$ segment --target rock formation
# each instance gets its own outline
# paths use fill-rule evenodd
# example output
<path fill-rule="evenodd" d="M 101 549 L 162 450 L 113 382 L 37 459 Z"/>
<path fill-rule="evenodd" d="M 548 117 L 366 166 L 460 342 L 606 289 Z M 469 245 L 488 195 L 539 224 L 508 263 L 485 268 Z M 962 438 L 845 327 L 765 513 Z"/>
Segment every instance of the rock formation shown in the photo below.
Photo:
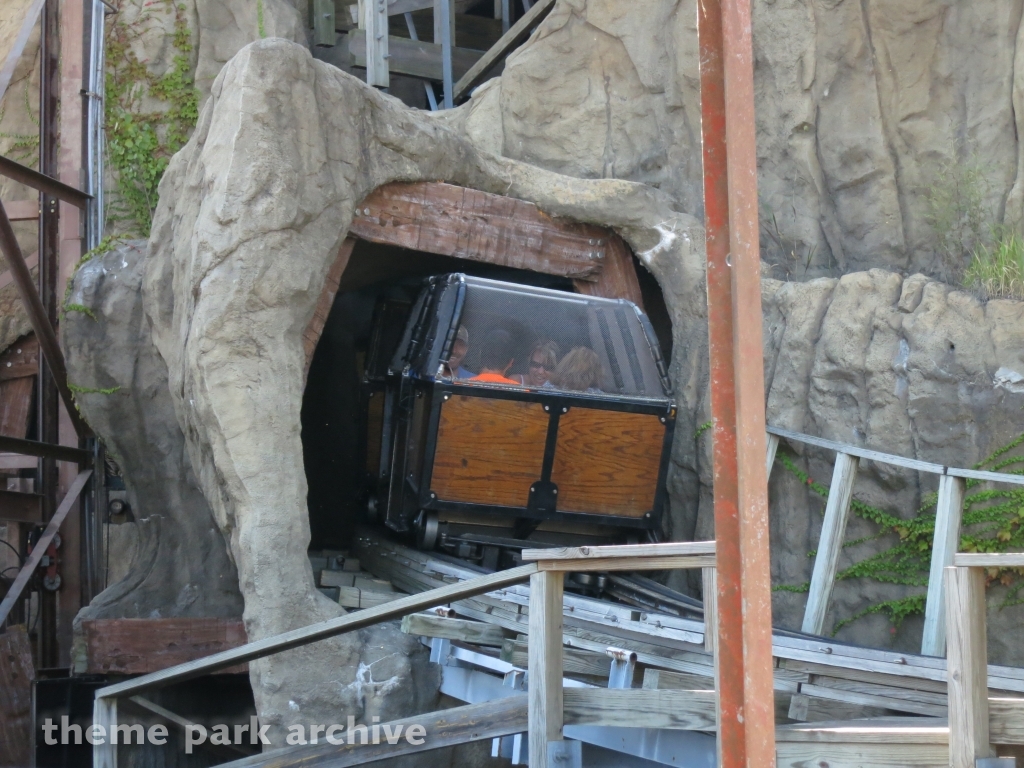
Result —
<path fill-rule="evenodd" d="M 122 386 L 126 395 L 84 395 L 83 413 L 108 440 L 123 433 L 121 455 L 157 436 L 167 455 L 151 468 L 126 466 L 131 482 L 150 484 L 151 516 L 176 520 L 175 497 L 188 498 L 195 515 L 181 522 L 211 547 L 207 574 L 237 574 L 248 634 L 253 640 L 336 615 L 341 610 L 314 589 L 306 549 L 310 537 L 298 423 L 303 383 L 302 336 L 357 203 L 377 186 L 396 180 L 438 179 L 528 200 L 549 213 L 617 228 L 662 288 L 673 326 L 672 376 L 681 407 L 670 481 L 673 537 L 711 536 L 710 440 L 698 427 L 708 419 L 706 317 L 699 215 L 699 139 L 693 2 L 650 2 L 643 12 L 609 0 L 561 0 L 530 42 L 511 57 L 502 76 L 481 88 L 467 106 L 444 115 L 416 112 L 312 57 L 303 46 L 272 38 L 245 47 L 217 74 L 193 137 L 166 171 L 148 252 L 121 249 L 85 266 L 75 281 L 75 300 L 97 311 L 98 321 L 73 313 L 63 328 L 72 379 L 84 387 Z M 961 5 L 764 1 L 754 4 L 762 197 L 779 242 L 766 236 L 766 255 L 800 277 L 885 265 L 892 268 L 800 283 L 764 282 L 768 422 L 921 459 L 969 466 L 1021 432 L 1024 309 L 1018 302 L 981 300 L 907 271 L 940 272 L 924 200 L 935 161 L 951 156 L 953 141 L 966 138 L 995 172 L 987 204 L 1012 221 L 1019 213 L 1013 51 L 1021 3 Z M 405 637 L 386 627 L 292 651 L 252 665 L 251 677 L 261 716 L 271 723 L 318 722 L 338 711 L 386 716 L 426 705 L 428 672 Z M 815 502 L 793 477 L 777 470 L 772 477 L 774 577 L 785 584 L 806 581 L 817 534 Z M 914 511 L 929 488 L 917 476 L 866 465 L 857 497 L 896 513 Z M 840 583 L 833 613 L 841 618 L 898 591 Z M 180 568 L 159 560 L 175 588 L 149 592 L 173 609 L 199 565 L 186 557 Z M 804 598 L 782 594 L 776 603 L 778 623 L 798 625 Z M 134 573 L 112 598 L 123 607 L 150 587 Z M 860 642 L 887 644 L 886 627 L 870 618 L 856 631 Z M 96 353 L 109 332 L 134 351 L 123 359 Z M 1024 655 L 1009 632 L 993 659 L 1019 662 Z M 223 534 L 230 559 L 215 555 L 207 514 Z M 809 454 L 811 474 L 827 483 L 826 454 Z M 238 607 L 226 588 L 211 609 Z M 115 280 L 141 286 L 141 306 Z M 209 509 L 202 508 L 188 478 L 189 467 Z M 912 625 L 897 642 L 914 646 Z M 848 539 L 869 534 L 852 524 Z M 176 539 L 160 534 L 156 551 Z"/>
<path fill-rule="evenodd" d="M 1024 150 L 1018 140 L 1022 104 L 1021 3 L 984 0 L 964 5 L 929 0 L 861 3 L 854 0 L 754 0 L 753 11 L 759 175 L 764 255 L 780 276 L 795 279 L 881 267 L 909 274 L 917 270 L 946 277 L 950 265 L 938 257 L 935 229 L 929 221 L 928 193 L 949 183 L 949 175 L 970 167 L 984 175 L 978 208 L 989 224 L 1024 222 Z M 602 0 L 561 0 L 529 43 L 508 59 L 503 75 L 479 90 L 462 118 L 494 152 L 576 177 L 633 179 L 662 188 L 699 218 L 702 212 L 699 95 L 695 0 L 651 0 L 643 8 Z"/>

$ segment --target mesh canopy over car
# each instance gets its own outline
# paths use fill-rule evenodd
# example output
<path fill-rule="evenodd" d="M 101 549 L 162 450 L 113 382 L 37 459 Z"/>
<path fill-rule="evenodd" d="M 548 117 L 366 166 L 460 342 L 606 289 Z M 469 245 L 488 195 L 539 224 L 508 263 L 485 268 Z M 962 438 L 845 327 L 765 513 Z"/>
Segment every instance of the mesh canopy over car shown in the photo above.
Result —
<path fill-rule="evenodd" d="M 663 398 L 670 395 L 664 369 L 653 333 L 643 315 L 628 301 L 605 299 L 476 278 L 462 278 L 465 292 L 461 312 L 454 312 L 452 332 L 436 334 L 446 339 L 445 355 L 455 351 L 465 353 L 456 372 L 442 366 L 442 375 L 451 376 L 461 383 L 473 381 L 473 376 L 511 364 L 505 376 L 521 386 L 598 394 L 641 396 Z"/>

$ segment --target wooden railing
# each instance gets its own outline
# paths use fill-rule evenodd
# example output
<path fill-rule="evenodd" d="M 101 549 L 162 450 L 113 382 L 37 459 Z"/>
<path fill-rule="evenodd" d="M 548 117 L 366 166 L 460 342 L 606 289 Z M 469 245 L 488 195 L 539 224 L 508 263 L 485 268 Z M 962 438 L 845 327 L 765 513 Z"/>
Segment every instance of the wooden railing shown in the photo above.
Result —
<path fill-rule="evenodd" d="M 994 768 L 1000 763 L 994 760 L 996 753 L 991 744 L 990 734 L 992 730 L 1007 731 L 1007 726 L 1016 723 L 1016 730 L 1024 732 L 1024 699 L 1008 698 L 989 698 L 988 678 L 985 579 L 987 569 L 1024 568 L 1024 554 L 956 554 L 952 565 L 944 569 L 946 616 L 948 647 L 947 673 L 949 724 L 949 751 L 951 768 L 981 768 L 989 765 Z"/>
<path fill-rule="evenodd" d="M 827 609 L 835 582 L 839 555 L 842 548 L 859 461 L 869 460 L 939 476 L 939 484 L 934 541 L 930 566 L 921 654 L 943 657 L 946 645 L 946 631 L 943 569 L 953 564 L 960 538 L 966 483 L 968 479 L 1024 485 L 1024 475 L 956 468 L 880 452 L 768 426 L 768 469 L 770 474 L 780 438 L 833 451 L 837 454 L 802 626 L 802 632 L 819 635 L 823 632 Z"/>
<path fill-rule="evenodd" d="M 703 569 L 705 597 L 715 595 L 715 541 L 702 542 L 523 550 L 523 560 L 536 562 L 539 571 L 530 576 L 528 670 L 529 765 L 533 768 L 573 767 L 581 765 L 580 743 L 563 740 L 563 729 L 567 714 L 571 712 L 572 721 L 579 724 L 627 727 L 673 727 L 662 723 L 670 720 L 678 725 L 679 719 L 700 720 L 691 727 L 717 730 L 718 710 L 714 692 L 629 690 L 625 689 L 563 689 L 563 586 L 565 573 L 596 571 L 634 571 L 697 568 Z M 714 600 L 705 602 L 705 646 L 714 653 L 717 620 Z"/>
<path fill-rule="evenodd" d="M 202 676 L 240 664 L 404 616 L 461 599 L 478 595 L 526 581 L 541 570 L 537 564 L 532 563 L 516 568 L 487 575 L 406 597 L 372 608 L 297 629 L 147 675 L 102 688 L 95 693 L 93 724 L 103 726 L 105 734 L 112 734 L 117 723 L 118 700 L 128 698 L 147 709 L 157 706 L 140 696 L 146 691 Z M 109 738 L 93 746 L 93 768 L 117 768 L 117 747 Z"/>

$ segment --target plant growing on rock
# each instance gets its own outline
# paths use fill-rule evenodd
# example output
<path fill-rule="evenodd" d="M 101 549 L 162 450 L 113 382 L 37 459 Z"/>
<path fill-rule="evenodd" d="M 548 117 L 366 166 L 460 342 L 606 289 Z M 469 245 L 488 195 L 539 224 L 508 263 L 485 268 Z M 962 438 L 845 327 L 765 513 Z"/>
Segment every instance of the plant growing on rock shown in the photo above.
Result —
<path fill-rule="evenodd" d="M 1019 233 L 1012 231 L 1005 231 L 995 235 L 992 246 L 982 245 L 975 250 L 964 276 L 964 285 L 981 291 L 985 296 L 1024 299 L 1024 240 Z"/>
<path fill-rule="evenodd" d="M 987 203 L 991 190 L 988 180 L 988 172 L 974 150 L 959 144 L 953 144 L 947 158 L 936 164 L 933 182 L 925 191 L 926 217 L 934 229 L 941 266 L 947 280 L 953 281 L 960 278 L 975 249 L 983 246 L 987 234 L 991 231 L 994 221 Z"/>
<path fill-rule="evenodd" d="M 123 14 L 111 14 L 107 29 L 106 120 L 108 158 L 117 178 L 117 196 L 110 204 L 110 220 L 142 236 L 148 236 L 157 200 L 157 188 L 172 155 L 186 143 L 198 119 L 198 92 L 194 84 L 191 35 L 186 15 L 186 7 L 171 0 L 149 0 L 136 18 L 126 22 Z M 154 74 L 132 47 L 148 31 L 154 14 L 161 11 L 174 13 L 174 31 L 170 41 L 175 51 L 172 68 L 162 75 Z M 166 104 L 166 109 L 145 111 L 144 106 L 151 97 Z M 137 3 L 142 0 L 121 0 L 118 6 Z"/>

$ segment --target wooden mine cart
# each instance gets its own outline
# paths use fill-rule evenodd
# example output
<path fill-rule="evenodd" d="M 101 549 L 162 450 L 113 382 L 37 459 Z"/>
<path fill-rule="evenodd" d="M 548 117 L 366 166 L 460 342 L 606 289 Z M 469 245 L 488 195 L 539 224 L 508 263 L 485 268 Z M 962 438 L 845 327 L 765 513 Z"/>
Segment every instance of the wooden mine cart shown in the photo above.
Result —
<path fill-rule="evenodd" d="M 462 557 L 492 559 L 501 547 L 514 549 L 525 540 L 563 544 L 631 538 L 656 540 L 666 499 L 666 477 L 676 411 L 662 355 L 647 317 L 632 303 L 453 274 L 431 278 L 408 314 L 401 338 L 394 347 L 396 310 L 380 309 L 367 364 L 367 468 L 371 477 L 370 512 L 396 532 L 414 532 L 421 548 L 440 546 Z M 453 353 L 464 355 L 460 366 L 450 369 Z M 380 362 L 393 349 L 386 372 Z M 494 365 L 496 355 L 511 365 Z"/>

